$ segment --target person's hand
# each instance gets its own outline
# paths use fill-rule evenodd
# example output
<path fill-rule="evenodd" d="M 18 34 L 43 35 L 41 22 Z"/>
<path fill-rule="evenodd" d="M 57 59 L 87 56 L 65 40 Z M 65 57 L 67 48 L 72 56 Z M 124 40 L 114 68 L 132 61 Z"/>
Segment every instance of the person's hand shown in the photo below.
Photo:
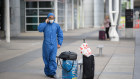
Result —
<path fill-rule="evenodd" d="M 46 19 L 45 22 L 48 23 L 49 21 L 50 20 Z"/>
<path fill-rule="evenodd" d="M 62 46 L 58 45 L 57 44 L 57 48 L 60 48 Z"/>

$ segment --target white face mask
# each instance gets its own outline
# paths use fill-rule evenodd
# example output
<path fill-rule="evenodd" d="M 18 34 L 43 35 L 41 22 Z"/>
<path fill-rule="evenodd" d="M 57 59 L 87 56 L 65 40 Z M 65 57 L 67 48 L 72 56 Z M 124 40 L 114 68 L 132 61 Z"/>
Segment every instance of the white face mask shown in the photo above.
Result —
<path fill-rule="evenodd" d="M 49 20 L 51 24 L 52 22 L 53 24 L 54 20 Z"/>

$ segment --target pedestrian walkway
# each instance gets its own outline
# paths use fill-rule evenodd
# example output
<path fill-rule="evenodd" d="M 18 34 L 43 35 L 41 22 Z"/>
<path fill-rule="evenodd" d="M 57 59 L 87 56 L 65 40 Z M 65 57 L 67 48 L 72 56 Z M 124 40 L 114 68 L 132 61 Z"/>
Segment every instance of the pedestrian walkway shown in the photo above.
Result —
<path fill-rule="evenodd" d="M 87 29 L 74 30 L 72 31 L 64 32 L 64 41 L 63 46 L 59 49 L 58 50 L 58 55 L 63 51 L 72 51 L 77 53 L 78 55 L 78 60 L 80 60 L 82 56 L 79 48 L 80 46 L 83 42 L 82 38 L 86 38 L 86 42 L 87 42 L 92 51 L 92 54 L 96 54 L 95 55 L 99 54 L 99 49 L 96 47 L 99 45 L 104 45 L 103 51 L 102 52 L 102 56 L 96 56 L 95 59 L 95 78 L 93 79 L 132 79 L 133 75 L 134 63 L 134 54 L 135 40 L 133 39 L 122 39 L 118 42 L 104 41 L 99 41 L 98 38 L 98 28 L 92 29 L 94 28 L 89 28 Z M 42 47 L 41 49 L 42 43 L 42 39 L 43 39 L 41 35 L 37 33 L 38 36 L 34 35 L 35 36 L 31 36 L 28 34 L 22 34 L 21 36 L 14 38 L 12 38 L 12 43 L 8 44 L 8 45 L 3 42 L 0 43 L 0 69 L 0 79 L 47 79 L 49 78 L 45 77 L 43 70 L 44 66 L 42 59 Z M 15 49 L 19 49 L 18 50 L 14 50 Z M 13 50 L 9 50 L 12 49 L 14 49 Z"/>
<path fill-rule="evenodd" d="M 138 30 L 136 34 L 135 47 L 135 62 L 134 75 L 133 79 L 140 79 L 140 61 L 139 63 L 140 57 L 140 30 Z"/>

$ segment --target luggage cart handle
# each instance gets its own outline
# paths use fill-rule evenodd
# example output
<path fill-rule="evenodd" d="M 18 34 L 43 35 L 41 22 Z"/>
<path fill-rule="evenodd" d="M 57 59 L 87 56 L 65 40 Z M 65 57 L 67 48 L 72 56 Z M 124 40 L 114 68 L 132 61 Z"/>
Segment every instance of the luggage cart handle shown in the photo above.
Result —
<path fill-rule="evenodd" d="M 85 43 L 85 39 L 83 39 L 83 43 Z"/>

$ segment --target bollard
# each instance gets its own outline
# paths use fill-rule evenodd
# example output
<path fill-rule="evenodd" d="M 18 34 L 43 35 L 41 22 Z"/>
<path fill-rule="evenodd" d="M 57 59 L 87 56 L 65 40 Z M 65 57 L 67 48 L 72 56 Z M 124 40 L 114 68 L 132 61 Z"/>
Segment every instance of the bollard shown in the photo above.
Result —
<path fill-rule="evenodd" d="M 102 45 L 98 45 L 97 48 L 99 48 L 99 56 L 102 56 L 102 50 L 104 46 Z"/>

